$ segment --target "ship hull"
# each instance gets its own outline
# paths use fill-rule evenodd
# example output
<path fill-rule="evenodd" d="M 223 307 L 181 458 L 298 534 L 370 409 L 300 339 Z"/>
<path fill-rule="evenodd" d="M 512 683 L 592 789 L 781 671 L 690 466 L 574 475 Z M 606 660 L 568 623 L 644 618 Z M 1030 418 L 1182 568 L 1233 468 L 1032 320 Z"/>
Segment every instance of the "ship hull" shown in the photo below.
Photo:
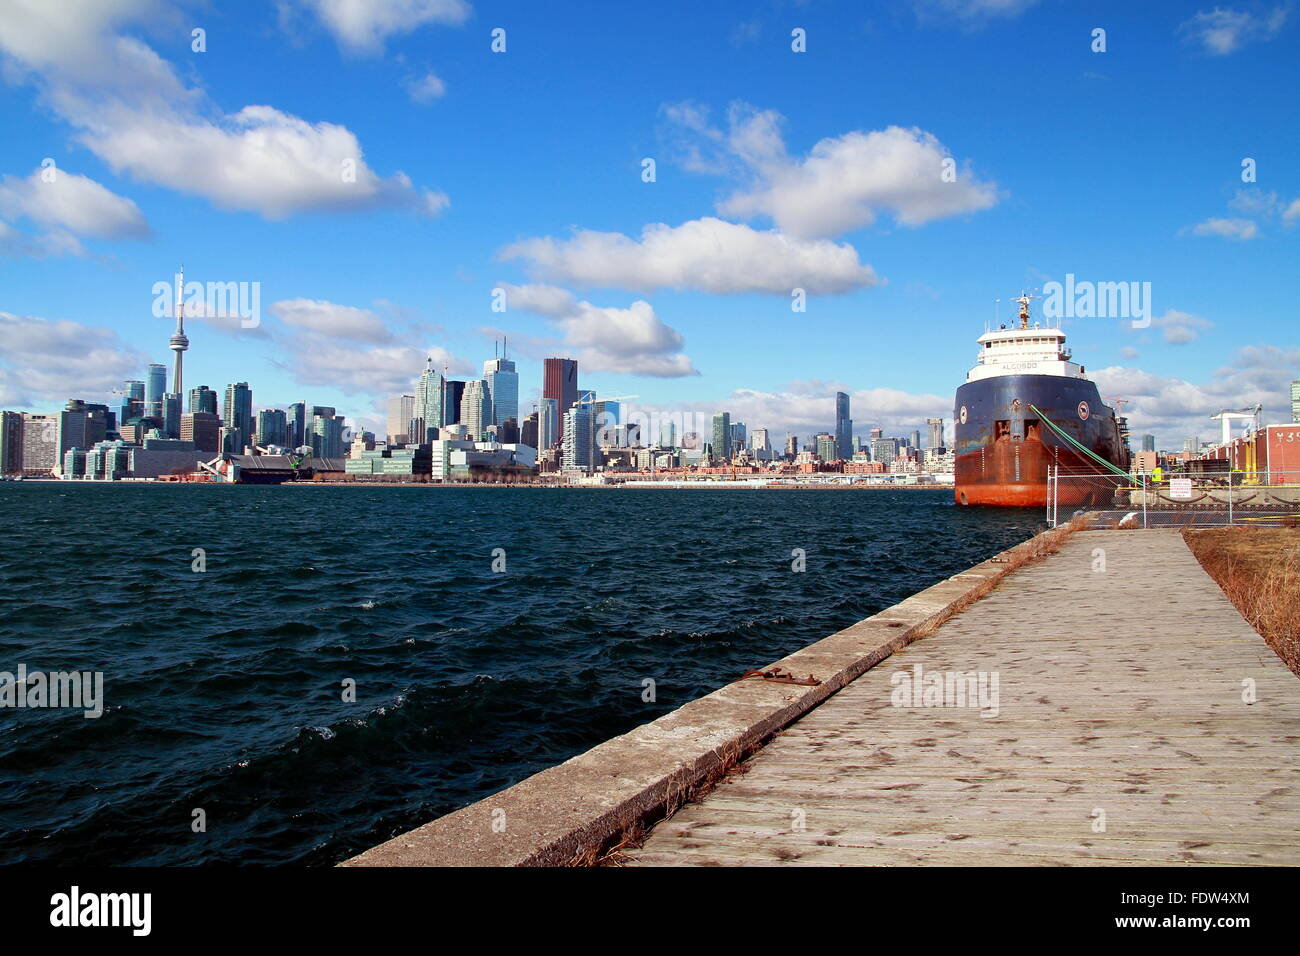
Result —
<path fill-rule="evenodd" d="M 954 497 L 957 504 L 1011 507 L 1045 507 L 1049 496 L 1048 481 L 1054 465 L 1064 477 L 1057 483 L 1056 502 L 1061 509 L 1111 504 L 1119 479 L 1066 442 L 1041 420 L 1044 416 L 1089 450 L 1122 470 L 1129 468 L 1129 452 L 1112 409 L 1102 403 L 1096 385 L 1087 379 L 1047 375 L 1007 375 L 967 382 L 957 390 L 954 410 L 955 432 L 955 472 Z"/>

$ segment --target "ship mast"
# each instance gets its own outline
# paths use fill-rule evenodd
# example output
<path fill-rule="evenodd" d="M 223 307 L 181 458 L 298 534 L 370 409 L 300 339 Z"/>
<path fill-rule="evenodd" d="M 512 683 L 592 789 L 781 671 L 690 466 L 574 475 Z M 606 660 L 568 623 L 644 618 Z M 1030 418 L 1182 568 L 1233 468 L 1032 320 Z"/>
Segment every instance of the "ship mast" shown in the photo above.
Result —
<path fill-rule="evenodd" d="M 1035 295 L 1029 295 L 1023 291 L 1019 297 L 1011 300 L 1019 304 L 1020 308 L 1019 315 L 1020 323 L 1020 330 L 1027 330 L 1029 327 L 1029 304 L 1030 300 L 1040 297 Z"/>

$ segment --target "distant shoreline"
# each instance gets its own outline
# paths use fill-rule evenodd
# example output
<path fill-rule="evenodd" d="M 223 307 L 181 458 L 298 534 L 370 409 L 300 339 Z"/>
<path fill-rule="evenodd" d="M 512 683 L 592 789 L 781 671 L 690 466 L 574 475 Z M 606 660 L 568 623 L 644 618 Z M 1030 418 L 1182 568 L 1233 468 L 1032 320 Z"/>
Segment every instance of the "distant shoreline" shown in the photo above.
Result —
<path fill-rule="evenodd" d="M 866 490 L 953 491 L 953 485 L 933 484 L 836 483 L 788 483 L 754 484 L 738 481 L 665 481 L 652 484 L 647 483 L 571 484 L 470 482 L 463 483 L 417 482 L 286 481 L 281 483 L 179 482 L 149 480 L 97 481 L 26 478 L 19 482 L 0 482 L 0 486 L 9 484 L 22 485 L 31 483 L 81 486 L 85 485 L 219 487 L 342 487 L 365 488 L 395 487 L 402 488 L 474 488 L 572 490 L 694 490 L 702 489 L 771 490 Z"/>

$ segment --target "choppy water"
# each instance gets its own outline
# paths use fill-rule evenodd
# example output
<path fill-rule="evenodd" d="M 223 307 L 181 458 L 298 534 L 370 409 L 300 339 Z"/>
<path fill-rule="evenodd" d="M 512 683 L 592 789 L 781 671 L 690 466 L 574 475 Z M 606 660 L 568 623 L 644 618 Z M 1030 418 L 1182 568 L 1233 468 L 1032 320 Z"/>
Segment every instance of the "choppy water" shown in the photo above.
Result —
<path fill-rule="evenodd" d="M 99 720 L 66 710 L 0 710 L 0 863 L 51 861 L 97 864 L 254 863 L 329 864 L 570 757 L 908 596 L 1028 536 L 1042 524 L 1038 512 L 958 509 L 942 491 L 588 490 L 3 484 L 0 495 L 0 670 L 102 670 L 107 707 Z M 806 573 L 790 571 L 794 548 L 806 550 Z M 492 572 L 494 548 L 505 549 L 506 574 Z M 657 682 L 657 702 L 641 701 L 646 677 Z M 357 702 L 342 701 L 343 680 L 356 680 Z M 194 548 L 206 550 L 206 572 L 192 571 Z M 206 813 L 207 833 L 192 832 L 193 810 Z"/>

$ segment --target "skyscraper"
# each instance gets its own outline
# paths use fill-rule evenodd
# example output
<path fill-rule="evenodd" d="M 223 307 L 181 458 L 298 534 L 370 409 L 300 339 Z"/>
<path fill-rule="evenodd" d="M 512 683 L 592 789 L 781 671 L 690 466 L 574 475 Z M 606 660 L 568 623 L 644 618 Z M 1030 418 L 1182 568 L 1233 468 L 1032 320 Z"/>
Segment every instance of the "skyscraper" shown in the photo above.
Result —
<path fill-rule="evenodd" d="M 560 432 L 559 400 L 545 397 L 540 400 L 538 416 L 538 450 L 550 449 L 560 441 Z"/>
<path fill-rule="evenodd" d="M 169 347 L 174 353 L 174 371 L 172 389 L 172 393 L 179 397 L 183 394 L 182 385 L 182 367 L 183 353 L 188 349 L 189 341 L 184 332 L 183 325 L 184 295 L 183 264 L 177 277 L 176 302 L 176 317 L 177 323 L 176 330 L 169 341 Z"/>
<path fill-rule="evenodd" d="M 23 414 L 15 411 L 0 411 L 0 474 L 21 474 L 23 467 L 22 455 L 23 449 Z"/>
<path fill-rule="evenodd" d="M 165 366 L 158 364 L 147 365 L 144 401 L 144 416 L 155 419 L 161 422 L 164 416 L 163 397 L 166 391 L 166 385 L 167 371 Z"/>
<path fill-rule="evenodd" d="M 944 420 L 941 418 L 928 418 L 927 423 L 929 430 L 929 449 L 934 450 L 945 447 L 944 430 Z"/>
<path fill-rule="evenodd" d="M 769 431 L 765 428 L 757 428 L 751 434 L 751 448 L 755 457 L 761 460 L 765 460 L 771 457 L 771 449 L 769 441 Z"/>
<path fill-rule="evenodd" d="M 921 439 L 919 429 L 914 429 L 912 433 L 911 443 L 911 447 L 915 449 L 919 448 Z"/>
<path fill-rule="evenodd" d="M 502 357 L 484 362 L 484 379 L 488 393 L 491 410 L 489 424 L 500 425 L 512 417 L 518 422 L 518 377 L 514 361 Z"/>
<path fill-rule="evenodd" d="M 456 380 L 446 379 L 443 384 L 443 425 L 457 424 L 461 422 L 460 410 L 467 382 L 462 380 Z"/>
<path fill-rule="evenodd" d="M 437 438 L 437 429 L 448 423 L 444 393 L 445 376 L 434 367 L 430 356 L 417 384 L 414 395 L 409 440 L 414 443 L 424 443 Z"/>
<path fill-rule="evenodd" d="M 166 393 L 164 397 L 163 434 L 167 439 L 180 439 L 180 424 L 182 413 L 182 396 L 177 393 Z"/>
<path fill-rule="evenodd" d="M 312 448 L 314 456 L 322 458 L 341 458 L 344 454 L 343 430 L 346 418 L 334 414 L 335 410 L 331 407 L 313 406 L 308 442 Z"/>
<path fill-rule="evenodd" d="M 264 447 L 273 445 L 283 447 L 287 445 L 288 439 L 287 417 L 285 411 L 280 409 L 264 409 L 257 412 L 256 438 L 257 444 Z"/>
<path fill-rule="evenodd" d="M 557 410 L 559 429 L 559 437 L 562 438 L 564 426 L 564 416 L 577 400 L 578 396 L 577 379 L 577 360 L 561 358 L 545 358 L 543 374 L 543 397 L 557 401 Z"/>
<path fill-rule="evenodd" d="M 621 407 L 620 402 L 609 400 L 591 402 L 592 422 L 597 446 L 619 444 L 619 426 L 621 422 Z"/>
<path fill-rule="evenodd" d="M 119 425 L 123 425 L 132 420 L 144 416 L 144 407 L 145 385 L 143 381 L 133 380 L 123 382 L 122 399 L 119 415 Z"/>
<path fill-rule="evenodd" d="M 843 392 L 835 392 L 835 431 L 834 435 L 837 451 L 836 458 L 847 460 L 852 457 L 852 431 L 853 425 L 850 416 L 850 400 L 848 394 Z"/>
<path fill-rule="evenodd" d="M 201 412 L 218 415 L 218 404 L 217 393 L 206 385 L 201 385 L 189 390 L 189 413 Z"/>
<path fill-rule="evenodd" d="M 564 415 L 562 446 L 561 467 L 570 470 L 592 471 L 594 466 L 594 432 L 592 425 L 590 404 L 578 404 L 571 407 Z"/>
<path fill-rule="evenodd" d="M 539 412 L 533 412 L 523 422 L 520 427 L 520 443 L 535 449 L 539 449 Z"/>
<path fill-rule="evenodd" d="M 486 381 L 480 379 L 467 382 L 460 404 L 460 423 L 464 425 L 470 440 L 477 441 L 484 440 L 491 417 L 491 405 Z"/>
<path fill-rule="evenodd" d="M 731 439 L 728 457 L 732 457 L 741 450 L 745 448 L 747 444 L 746 427 L 744 423 L 738 422 L 732 422 L 730 428 L 730 437 Z"/>
<path fill-rule="evenodd" d="M 226 427 L 237 429 L 243 442 L 251 440 L 253 429 L 251 390 L 247 382 L 230 383 L 226 388 L 222 413 L 223 423 Z"/>
<path fill-rule="evenodd" d="M 59 430 L 59 419 L 57 415 L 23 413 L 23 450 L 22 457 L 24 474 L 37 476 L 48 475 L 61 459 L 58 446 Z"/>
<path fill-rule="evenodd" d="M 289 406 L 286 413 L 286 436 L 288 445 L 295 450 L 306 445 L 306 407 L 304 402 L 296 402 Z"/>
<path fill-rule="evenodd" d="M 415 399 L 413 395 L 399 395 L 389 399 L 387 409 L 387 441 L 393 444 L 400 445 L 415 440 L 410 437 L 410 422 L 414 417 Z"/>
<path fill-rule="evenodd" d="M 1291 415 L 1293 423 L 1300 423 L 1300 378 L 1292 381 L 1290 389 Z"/>
<path fill-rule="evenodd" d="M 823 461 L 834 461 L 841 457 L 839 453 L 839 441 L 835 436 L 828 433 L 822 433 L 815 436 L 816 455 Z"/>
<path fill-rule="evenodd" d="M 1142 450 L 1152 452 L 1156 451 L 1156 439 L 1154 435 L 1150 434 L 1144 434 L 1142 437 Z"/>
<path fill-rule="evenodd" d="M 797 435 L 787 434 L 784 452 L 786 459 L 793 460 L 797 457 L 798 451 L 798 440 Z"/>
<path fill-rule="evenodd" d="M 88 406 L 84 401 L 75 399 L 68 401 L 64 410 L 58 414 L 56 464 L 61 464 L 65 453 L 69 450 L 75 448 L 86 451 L 96 443 L 105 440 L 107 428 L 107 416 L 102 407 L 94 408 Z"/>
<path fill-rule="evenodd" d="M 713 460 L 717 462 L 725 462 L 730 460 L 730 447 L 731 437 L 730 416 L 729 412 L 720 412 L 714 414 L 712 421 L 712 436 L 711 448 Z"/>

